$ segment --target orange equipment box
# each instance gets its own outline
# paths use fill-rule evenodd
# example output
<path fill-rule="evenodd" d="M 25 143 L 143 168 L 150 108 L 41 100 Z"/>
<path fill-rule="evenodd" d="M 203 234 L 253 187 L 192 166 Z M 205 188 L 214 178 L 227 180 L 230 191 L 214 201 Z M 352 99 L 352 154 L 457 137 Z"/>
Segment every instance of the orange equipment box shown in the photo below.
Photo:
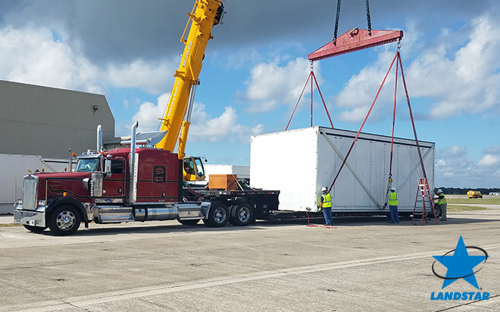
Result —
<path fill-rule="evenodd" d="M 210 174 L 209 177 L 209 189 L 222 189 L 232 191 L 238 190 L 237 179 L 237 175 L 235 174 Z"/>

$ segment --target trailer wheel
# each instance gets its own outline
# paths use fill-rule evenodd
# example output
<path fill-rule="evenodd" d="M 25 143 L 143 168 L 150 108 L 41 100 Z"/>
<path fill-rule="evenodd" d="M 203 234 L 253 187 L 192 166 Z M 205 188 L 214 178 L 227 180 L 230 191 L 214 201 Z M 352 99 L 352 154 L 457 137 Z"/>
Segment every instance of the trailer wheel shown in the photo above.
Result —
<path fill-rule="evenodd" d="M 177 217 L 177 221 L 183 225 L 193 226 L 197 224 L 198 224 L 199 220 L 200 219 L 191 220 L 193 219 L 189 220 L 182 220 L 178 218 Z"/>
<path fill-rule="evenodd" d="M 44 231 L 47 227 L 38 227 L 26 225 L 23 225 L 26 229 L 32 232 L 39 233 Z"/>
<path fill-rule="evenodd" d="M 435 205 L 434 207 L 435 215 L 436 213 L 436 218 L 439 218 L 441 215 L 441 208 L 439 206 Z M 428 216 L 433 218 L 434 216 L 432 211 L 432 207 L 429 209 Z"/>
<path fill-rule="evenodd" d="M 245 203 L 241 203 L 237 205 L 236 204 L 234 214 L 235 217 L 231 220 L 233 225 L 241 226 L 245 226 L 249 224 L 253 221 L 253 211 L 249 204 Z"/>
<path fill-rule="evenodd" d="M 224 203 L 220 202 L 212 202 L 212 204 L 209 211 L 207 219 L 203 220 L 206 225 L 213 227 L 222 227 L 226 225 L 229 220 L 229 216 L 228 209 Z"/>
<path fill-rule="evenodd" d="M 81 221 L 81 217 L 79 212 L 75 207 L 67 205 L 63 205 L 54 209 L 51 213 L 48 218 L 48 226 L 53 234 L 61 236 L 70 235 L 76 232 L 80 225 Z"/>

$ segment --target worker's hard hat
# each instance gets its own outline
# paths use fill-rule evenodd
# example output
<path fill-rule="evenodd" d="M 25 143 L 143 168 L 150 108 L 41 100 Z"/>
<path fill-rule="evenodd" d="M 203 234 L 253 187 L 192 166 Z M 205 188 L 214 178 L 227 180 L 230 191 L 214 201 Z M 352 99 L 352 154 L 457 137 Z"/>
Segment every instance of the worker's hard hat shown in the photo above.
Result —
<path fill-rule="evenodd" d="M 443 192 L 441 189 L 438 189 L 437 193 L 439 194 Z"/>
<path fill-rule="evenodd" d="M 322 192 L 327 192 L 327 188 L 326 187 L 322 187 Z"/>
<path fill-rule="evenodd" d="M 391 187 L 390 191 L 391 190 L 392 191 L 396 191 L 395 187 Z"/>

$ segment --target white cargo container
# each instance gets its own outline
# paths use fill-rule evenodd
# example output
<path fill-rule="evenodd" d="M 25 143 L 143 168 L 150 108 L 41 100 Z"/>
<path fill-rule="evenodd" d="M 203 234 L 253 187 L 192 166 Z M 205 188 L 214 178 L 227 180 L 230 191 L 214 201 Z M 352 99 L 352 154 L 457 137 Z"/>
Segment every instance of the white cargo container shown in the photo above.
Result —
<path fill-rule="evenodd" d="M 290 211 L 318 211 L 322 186 L 330 187 L 355 137 L 357 132 L 320 127 L 302 129 L 256 136 L 251 137 L 251 153 L 250 176 L 252 186 L 257 188 L 279 190 L 279 209 Z M 338 213 L 387 213 L 389 209 L 385 207 L 390 164 L 391 144 L 391 137 L 365 133 L 361 133 L 331 192 L 333 199 L 333 212 Z M 413 212 L 417 199 L 417 212 L 422 210 L 422 195 L 417 195 L 419 179 L 424 177 L 415 140 L 399 138 L 394 138 L 392 174 L 393 184 L 399 195 L 399 212 Z M 435 143 L 419 141 L 421 152 L 430 190 L 434 189 L 434 173 Z M 430 200 L 426 200 L 426 210 L 431 211 Z"/>

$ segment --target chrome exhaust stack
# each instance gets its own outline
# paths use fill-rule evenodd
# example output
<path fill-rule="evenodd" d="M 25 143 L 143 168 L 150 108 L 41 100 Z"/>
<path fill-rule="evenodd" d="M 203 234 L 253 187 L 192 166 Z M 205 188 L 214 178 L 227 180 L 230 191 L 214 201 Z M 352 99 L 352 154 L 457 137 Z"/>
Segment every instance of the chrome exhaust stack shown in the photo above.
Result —
<path fill-rule="evenodd" d="M 138 127 L 138 121 L 132 127 L 131 138 L 131 142 L 129 158 L 129 172 L 130 176 L 129 195 L 128 202 L 133 205 L 137 200 L 137 188 L 138 166 L 138 153 L 136 153 L 136 131 Z"/>
<path fill-rule="evenodd" d="M 102 131 L 102 127 L 103 126 L 99 125 L 97 127 L 97 153 L 100 153 L 103 149 Z"/>

